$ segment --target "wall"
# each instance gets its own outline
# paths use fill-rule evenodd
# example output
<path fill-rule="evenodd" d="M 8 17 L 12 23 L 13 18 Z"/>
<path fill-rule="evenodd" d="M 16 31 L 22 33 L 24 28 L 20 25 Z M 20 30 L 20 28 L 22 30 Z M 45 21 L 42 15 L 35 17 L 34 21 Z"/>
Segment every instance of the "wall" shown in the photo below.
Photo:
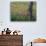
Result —
<path fill-rule="evenodd" d="M 9 27 L 12 31 L 16 29 L 21 30 L 23 32 L 23 36 L 24 44 L 25 46 L 25 42 L 26 43 L 37 37 L 41 37 L 45 38 L 46 36 L 46 0 L 32 0 L 38 2 L 37 3 L 37 21 L 35 22 L 11 22 L 10 19 L 10 7 L 9 9 L 10 4 L 10 0 L 1 0 L 0 3 L 0 31 L 7 27 Z M 28 1 L 29 0 L 27 0 L 27 1 Z M 30 0 L 30 1 L 31 1 L 31 0 Z"/>

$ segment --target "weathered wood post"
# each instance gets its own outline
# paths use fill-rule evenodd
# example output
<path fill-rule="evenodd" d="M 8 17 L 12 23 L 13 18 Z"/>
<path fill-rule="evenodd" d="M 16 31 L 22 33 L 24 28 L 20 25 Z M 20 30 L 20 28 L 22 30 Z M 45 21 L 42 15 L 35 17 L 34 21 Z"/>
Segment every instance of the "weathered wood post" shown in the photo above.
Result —
<path fill-rule="evenodd" d="M 30 2 L 29 9 L 30 20 L 32 20 L 32 14 L 33 2 Z"/>

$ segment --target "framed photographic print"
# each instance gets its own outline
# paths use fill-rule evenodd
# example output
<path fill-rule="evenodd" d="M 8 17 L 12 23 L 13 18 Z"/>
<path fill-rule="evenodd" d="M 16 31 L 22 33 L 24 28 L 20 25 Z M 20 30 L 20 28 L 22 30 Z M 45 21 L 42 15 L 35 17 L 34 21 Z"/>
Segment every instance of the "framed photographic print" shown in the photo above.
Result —
<path fill-rule="evenodd" d="M 10 2 L 10 20 L 13 21 L 36 21 L 36 2 L 34 1 L 32 1 L 28 2 L 30 1 L 26 2 L 28 1 L 24 2 L 25 1 L 21 2 L 20 1 L 18 2 Z"/>

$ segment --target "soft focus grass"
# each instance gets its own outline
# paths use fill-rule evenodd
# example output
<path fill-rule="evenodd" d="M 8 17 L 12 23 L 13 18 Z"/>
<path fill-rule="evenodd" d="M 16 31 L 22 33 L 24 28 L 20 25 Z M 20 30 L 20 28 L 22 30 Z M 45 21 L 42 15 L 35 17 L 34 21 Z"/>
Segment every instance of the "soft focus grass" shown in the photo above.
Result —
<path fill-rule="evenodd" d="M 11 17 L 12 17 L 11 20 L 14 21 L 30 21 L 30 16 L 19 16 L 18 14 L 14 16 L 12 14 Z"/>

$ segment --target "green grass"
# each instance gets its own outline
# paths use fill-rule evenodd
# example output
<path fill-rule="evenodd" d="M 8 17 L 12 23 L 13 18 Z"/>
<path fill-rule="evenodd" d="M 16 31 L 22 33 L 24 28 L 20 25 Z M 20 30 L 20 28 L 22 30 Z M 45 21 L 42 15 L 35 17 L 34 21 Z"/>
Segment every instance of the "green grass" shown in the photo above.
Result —
<path fill-rule="evenodd" d="M 30 16 L 24 16 L 14 15 L 16 16 L 11 15 L 11 20 L 14 21 L 30 21 Z"/>

